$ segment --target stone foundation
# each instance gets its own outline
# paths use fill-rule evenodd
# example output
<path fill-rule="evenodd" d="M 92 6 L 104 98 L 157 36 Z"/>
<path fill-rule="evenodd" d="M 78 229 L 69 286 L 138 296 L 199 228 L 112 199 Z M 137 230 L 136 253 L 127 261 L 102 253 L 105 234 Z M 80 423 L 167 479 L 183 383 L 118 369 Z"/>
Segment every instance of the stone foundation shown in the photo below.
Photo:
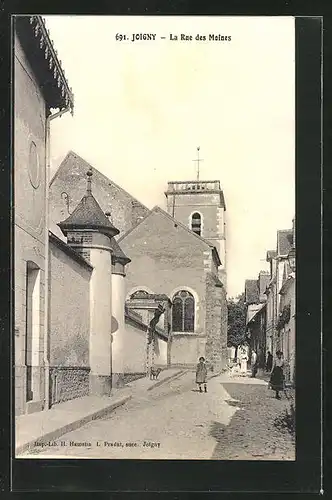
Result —
<path fill-rule="evenodd" d="M 89 377 L 90 367 L 50 367 L 50 403 L 52 404 L 64 402 L 76 398 L 85 396 L 89 394 Z"/>
<path fill-rule="evenodd" d="M 124 373 L 123 376 L 124 384 L 127 384 L 131 382 L 139 379 L 142 378 L 146 377 L 146 373 Z"/>

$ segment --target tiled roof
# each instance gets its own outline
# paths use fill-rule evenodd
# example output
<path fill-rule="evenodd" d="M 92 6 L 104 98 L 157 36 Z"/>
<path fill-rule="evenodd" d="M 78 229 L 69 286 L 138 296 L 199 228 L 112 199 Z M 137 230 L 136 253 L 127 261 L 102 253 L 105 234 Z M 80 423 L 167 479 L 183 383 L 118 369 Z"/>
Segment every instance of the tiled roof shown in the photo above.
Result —
<path fill-rule="evenodd" d="M 61 177 L 66 183 L 68 180 L 68 171 L 71 172 L 75 169 L 75 175 L 79 178 L 84 176 L 87 170 L 91 170 L 93 174 L 94 183 L 102 185 L 106 189 L 113 186 L 130 198 L 134 204 L 145 209 L 147 213 L 149 213 L 149 209 L 125 190 L 113 181 L 112 181 L 105 175 L 94 167 L 74 151 L 70 150 L 62 161 L 50 182 L 50 187 L 55 182 L 58 177 Z"/>
<path fill-rule="evenodd" d="M 270 280 L 270 274 L 267 272 L 260 272 L 259 274 L 258 283 L 260 294 L 260 301 L 265 300 L 266 296 L 265 295 L 265 291 L 267 287 Z"/>
<path fill-rule="evenodd" d="M 266 306 L 266 303 L 262 304 L 260 304 L 255 307 L 255 305 L 252 306 L 251 310 L 248 310 L 247 320 L 247 324 L 248 324 L 254 320 L 260 312 L 262 312 Z"/>
<path fill-rule="evenodd" d="M 111 247 L 113 251 L 112 256 L 112 260 L 120 262 L 124 264 L 127 264 L 131 262 L 131 259 L 128 258 L 123 251 L 117 242 L 113 237 L 111 240 Z"/>
<path fill-rule="evenodd" d="M 102 233 L 112 237 L 119 234 L 119 230 L 114 227 L 104 213 L 95 199 L 92 194 L 87 192 L 83 197 L 80 202 L 70 216 L 65 220 L 59 223 L 58 225 L 64 234 L 66 235 L 69 230 L 74 229 L 97 229 Z"/>
<path fill-rule="evenodd" d="M 245 302 L 248 304 L 255 304 L 259 303 L 259 292 L 258 287 L 257 280 L 246 280 L 245 283 Z"/>
<path fill-rule="evenodd" d="M 292 229 L 289 229 L 285 230 L 278 230 L 277 233 L 277 252 L 279 256 L 287 256 L 292 246 L 293 235 L 293 231 Z"/>

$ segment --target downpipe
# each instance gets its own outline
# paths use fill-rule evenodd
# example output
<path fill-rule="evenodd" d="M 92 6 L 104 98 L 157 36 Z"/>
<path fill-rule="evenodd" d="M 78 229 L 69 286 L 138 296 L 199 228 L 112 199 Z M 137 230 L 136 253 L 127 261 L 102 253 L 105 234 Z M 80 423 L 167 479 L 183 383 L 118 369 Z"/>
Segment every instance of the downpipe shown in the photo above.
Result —
<path fill-rule="evenodd" d="M 49 274 L 49 194 L 50 172 L 50 122 L 56 118 L 60 117 L 65 113 L 71 110 L 70 106 L 62 110 L 46 117 L 46 127 L 45 150 L 45 167 L 46 165 L 45 174 L 45 281 L 45 287 L 44 320 L 44 387 L 45 391 L 44 396 L 44 409 L 50 409 L 50 370 L 49 347 L 49 289 L 50 285 Z"/>

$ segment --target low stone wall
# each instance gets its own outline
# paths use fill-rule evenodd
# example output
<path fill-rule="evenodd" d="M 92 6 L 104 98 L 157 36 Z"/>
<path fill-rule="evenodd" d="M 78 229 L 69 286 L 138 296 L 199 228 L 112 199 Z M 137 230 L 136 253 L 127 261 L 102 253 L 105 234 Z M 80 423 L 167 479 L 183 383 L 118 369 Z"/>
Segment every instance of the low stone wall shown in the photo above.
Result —
<path fill-rule="evenodd" d="M 124 384 L 126 384 L 144 377 L 146 377 L 146 373 L 125 373 L 123 376 L 123 380 Z"/>
<path fill-rule="evenodd" d="M 51 405 L 58 403 L 85 396 L 89 394 L 89 377 L 90 367 L 50 367 L 50 385 Z"/>

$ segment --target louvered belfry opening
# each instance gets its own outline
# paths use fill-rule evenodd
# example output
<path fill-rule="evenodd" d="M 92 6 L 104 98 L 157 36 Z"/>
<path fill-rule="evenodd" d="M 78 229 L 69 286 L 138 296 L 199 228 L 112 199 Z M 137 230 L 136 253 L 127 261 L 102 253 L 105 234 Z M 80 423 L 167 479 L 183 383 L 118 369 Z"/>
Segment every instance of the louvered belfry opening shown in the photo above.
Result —
<path fill-rule="evenodd" d="M 201 236 L 201 215 L 197 212 L 192 215 L 191 223 L 191 227 L 192 231 Z"/>

